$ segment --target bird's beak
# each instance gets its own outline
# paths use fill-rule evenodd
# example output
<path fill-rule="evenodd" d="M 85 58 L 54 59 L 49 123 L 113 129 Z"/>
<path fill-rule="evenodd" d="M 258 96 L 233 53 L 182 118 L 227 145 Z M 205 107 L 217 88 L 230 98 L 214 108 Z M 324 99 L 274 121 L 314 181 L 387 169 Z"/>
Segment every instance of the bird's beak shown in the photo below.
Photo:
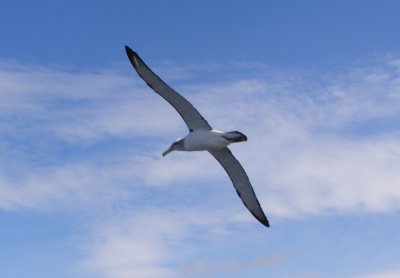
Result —
<path fill-rule="evenodd" d="M 173 147 L 174 146 L 170 146 L 167 150 L 162 153 L 163 158 L 164 157 L 168 154 L 174 150 Z"/>

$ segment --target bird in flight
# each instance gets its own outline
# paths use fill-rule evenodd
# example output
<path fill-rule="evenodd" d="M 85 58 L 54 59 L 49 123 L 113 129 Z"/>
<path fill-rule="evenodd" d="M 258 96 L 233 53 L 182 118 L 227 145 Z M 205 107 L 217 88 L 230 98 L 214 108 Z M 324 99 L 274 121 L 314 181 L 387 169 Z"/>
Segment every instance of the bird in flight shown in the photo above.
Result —
<path fill-rule="evenodd" d="M 125 46 L 126 53 L 135 70 L 138 74 L 147 84 L 152 89 L 174 107 L 183 119 L 189 130 L 189 134 L 185 137 L 177 140 L 161 155 L 165 156 L 172 151 L 207 151 L 220 163 L 227 173 L 231 180 L 239 196 L 246 207 L 257 220 L 267 227 L 270 226 L 257 198 L 247 175 L 240 163 L 233 155 L 227 146 L 232 143 L 247 141 L 247 137 L 242 133 L 237 131 L 223 132 L 213 129 L 193 105 L 173 89 L 156 75 L 131 48 Z"/>

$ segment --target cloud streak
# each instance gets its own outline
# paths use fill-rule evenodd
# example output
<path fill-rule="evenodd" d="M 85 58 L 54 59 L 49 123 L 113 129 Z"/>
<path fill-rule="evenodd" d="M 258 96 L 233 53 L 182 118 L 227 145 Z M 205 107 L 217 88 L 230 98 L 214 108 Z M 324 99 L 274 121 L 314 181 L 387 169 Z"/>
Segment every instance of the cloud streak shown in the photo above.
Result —
<path fill-rule="evenodd" d="M 323 213 L 327 211 L 386 212 L 398 209 L 400 194 L 396 185 L 400 180 L 395 167 L 399 161 L 398 127 L 400 116 L 397 108 L 400 103 L 400 81 L 398 64 L 393 58 L 372 66 L 354 69 L 339 75 L 310 76 L 294 73 L 285 75 L 280 72 L 258 72 L 258 78 L 227 80 L 202 84 L 195 82 L 189 85 L 186 76 L 183 84 L 177 86 L 199 109 L 216 128 L 240 129 L 250 137 L 249 143 L 231 147 L 241 159 L 270 213 L 282 216 Z M 166 185 L 195 178 L 200 180 L 205 172 L 218 173 L 215 167 L 208 167 L 209 159 L 204 156 L 185 158 L 177 154 L 166 160 L 159 159 L 158 155 L 173 139 L 186 133 L 183 123 L 174 111 L 135 76 L 125 76 L 115 72 L 78 72 L 29 66 L 3 65 L 0 71 L 3 101 L 1 135 L 3 142 L 1 147 L 7 159 L 14 157 L 22 167 L 30 167 L 39 157 L 43 167 L 54 168 L 54 161 L 58 168 L 80 168 L 74 165 L 86 160 L 93 173 L 103 171 L 93 158 L 101 152 L 108 154 L 114 147 L 121 158 L 108 160 L 110 168 L 122 167 L 126 172 L 122 176 L 137 179 L 148 185 L 162 184 Z M 86 158 L 78 155 L 67 164 L 60 162 L 60 155 L 52 162 L 48 157 L 55 154 L 53 149 L 69 148 L 74 153 L 88 145 L 100 152 L 88 151 Z M 3 168 L 3 192 L 18 192 L 10 187 L 12 177 L 8 174 L 19 169 Z M 34 186 L 41 172 L 34 168 L 30 177 L 20 179 L 27 189 Z M 128 148 L 131 159 L 121 153 L 123 148 Z M 31 146 L 29 157 L 23 146 Z M 148 145 L 142 138 L 151 138 Z M 212 181 L 211 175 L 207 175 L 207 181 Z M 71 174 L 76 170 L 64 170 Z M 50 170 L 55 173 L 62 170 Z"/>
<path fill-rule="evenodd" d="M 82 267 L 99 277 L 178 277 L 194 263 L 182 260 L 174 250 L 190 255 L 202 246 L 192 243 L 202 236 L 219 239 L 230 236 L 228 226 L 247 227 L 256 223 L 242 206 L 222 168 L 206 153 L 175 153 L 162 160 L 160 154 L 175 138 L 184 136 L 187 131 L 177 113 L 133 74 L 127 75 L 116 72 L 78 72 L 70 70 L 6 64 L 0 66 L 0 95 L 2 99 L 0 114 L 0 149 L 2 153 L 0 173 L 0 209 L 10 211 L 33 210 L 56 211 L 62 209 L 85 211 L 98 219 L 103 212 L 112 219 L 108 222 L 93 221 L 89 234 L 95 240 L 85 239 L 87 255 Z M 239 130 L 250 137 L 247 143 L 232 146 L 233 151 L 248 173 L 263 207 L 272 220 L 342 213 L 387 213 L 400 210 L 400 175 L 397 167 L 400 163 L 399 127 L 400 83 L 399 65 L 397 59 L 385 59 L 371 65 L 351 69 L 344 73 L 315 74 L 275 71 L 260 66 L 240 79 L 237 75 L 221 78 L 217 83 L 218 70 L 205 72 L 213 77 L 204 82 L 193 80 L 188 72 L 179 80 L 179 69 L 175 69 L 172 85 L 193 103 L 216 129 Z M 230 66 L 235 70 L 244 66 L 236 63 Z M 154 219 L 165 219 L 162 223 Z"/>
<path fill-rule="evenodd" d="M 355 278 L 392 278 L 399 277 L 400 273 L 400 271 L 398 270 L 393 270 L 389 271 L 377 272 L 376 273 L 364 275 L 365 276 L 358 276 Z"/>

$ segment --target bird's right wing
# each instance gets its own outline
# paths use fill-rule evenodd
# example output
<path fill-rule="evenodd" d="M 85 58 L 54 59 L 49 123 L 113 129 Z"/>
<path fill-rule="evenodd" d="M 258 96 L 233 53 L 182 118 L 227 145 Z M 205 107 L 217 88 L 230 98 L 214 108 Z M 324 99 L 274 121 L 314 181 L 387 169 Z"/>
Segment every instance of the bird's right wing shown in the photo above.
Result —
<path fill-rule="evenodd" d="M 212 128 L 194 106 L 162 80 L 148 67 L 138 55 L 138 54 L 131 49 L 127 46 L 125 46 L 126 51 L 129 59 L 138 74 L 147 84 L 151 88 L 173 106 L 183 119 L 188 127 L 190 131 L 197 130 L 211 130 Z"/>
<path fill-rule="evenodd" d="M 227 147 L 220 150 L 209 151 L 223 167 L 229 176 L 239 196 L 248 210 L 252 213 L 255 218 L 267 227 L 269 227 L 269 223 L 265 215 L 255 194 L 248 177 L 242 166 Z"/>

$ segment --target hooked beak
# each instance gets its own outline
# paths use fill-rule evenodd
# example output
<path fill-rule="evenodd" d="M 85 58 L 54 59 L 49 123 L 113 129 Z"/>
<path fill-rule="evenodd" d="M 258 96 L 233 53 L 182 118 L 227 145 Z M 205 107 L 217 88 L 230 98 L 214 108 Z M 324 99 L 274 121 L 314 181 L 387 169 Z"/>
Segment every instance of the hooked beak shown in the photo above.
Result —
<path fill-rule="evenodd" d="M 167 150 L 162 153 L 163 158 L 164 157 L 168 154 L 174 150 L 173 147 L 174 146 L 170 146 Z"/>

